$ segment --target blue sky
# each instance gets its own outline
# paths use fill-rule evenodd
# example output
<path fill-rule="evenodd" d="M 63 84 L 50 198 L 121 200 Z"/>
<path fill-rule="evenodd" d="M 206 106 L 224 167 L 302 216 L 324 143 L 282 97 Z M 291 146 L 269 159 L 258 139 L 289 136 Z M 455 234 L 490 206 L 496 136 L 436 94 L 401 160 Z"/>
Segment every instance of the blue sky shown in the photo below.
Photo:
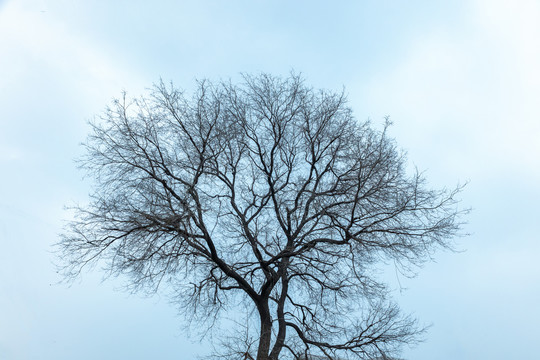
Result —
<path fill-rule="evenodd" d="M 539 235 L 540 173 L 540 1 L 531 0 L 406 1 L 86 1 L 0 1 L 0 254 L 0 359 L 189 359 L 205 351 L 205 345 L 190 342 L 173 307 L 164 296 L 144 297 L 121 292 L 122 279 L 102 281 L 99 270 L 87 273 L 70 287 L 56 284 L 60 279 L 55 272 L 51 247 L 68 216 L 62 206 L 86 199 L 90 185 L 73 164 L 88 130 L 86 123 L 124 90 L 136 96 L 161 78 L 190 90 L 196 78 L 237 79 L 240 72 L 267 72 L 285 76 L 293 69 L 302 73 L 312 86 L 339 90 L 344 86 L 357 119 L 370 118 L 376 123 L 389 114 L 395 123 L 390 132 L 409 154 L 410 163 L 425 171 L 433 186 L 450 186 L 469 180 L 462 197 L 464 206 L 473 207 L 466 230 L 473 235 L 456 241 L 461 253 L 440 253 L 413 280 L 390 274 L 389 281 L 397 288 L 398 281 L 407 290 L 395 291 L 395 299 L 424 323 L 433 324 L 424 343 L 403 353 L 404 358 L 414 360 L 492 359 L 527 358 L 537 353 L 540 293 Z"/>

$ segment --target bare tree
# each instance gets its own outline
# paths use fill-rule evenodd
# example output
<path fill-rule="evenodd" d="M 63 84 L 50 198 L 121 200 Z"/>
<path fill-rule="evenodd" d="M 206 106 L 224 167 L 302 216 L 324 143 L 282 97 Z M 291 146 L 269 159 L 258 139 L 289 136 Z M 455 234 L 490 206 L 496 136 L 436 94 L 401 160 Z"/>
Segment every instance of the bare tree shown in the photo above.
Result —
<path fill-rule="evenodd" d="M 264 74 L 244 77 L 243 84 L 200 82 L 192 98 L 172 86 L 159 83 L 146 98 L 117 100 L 92 127 L 81 164 L 97 182 L 89 204 L 79 208 L 59 244 L 67 276 L 76 276 L 84 266 L 101 261 L 112 275 L 129 274 L 132 290 L 156 290 L 163 281 L 170 283 L 185 314 L 210 328 L 223 312 L 238 311 L 246 316 L 245 334 L 224 353 L 227 358 L 250 359 L 353 358 L 366 359 L 397 353 L 402 345 L 414 343 L 423 330 L 411 317 L 401 315 L 398 307 L 389 300 L 386 285 L 378 280 L 374 269 L 379 262 L 390 261 L 405 269 L 423 263 L 437 247 L 448 247 L 450 239 L 459 232 L 461 211 L 457 208 L 455 196 L 460 189 L 429 190 L 421 173 L 407 174 L 405 155 L 387 135 L 388 122 L 379 132 L 368 123 L 355 120 L 343 94 L 312 90 L 296 75 L 283 79 Z"/>

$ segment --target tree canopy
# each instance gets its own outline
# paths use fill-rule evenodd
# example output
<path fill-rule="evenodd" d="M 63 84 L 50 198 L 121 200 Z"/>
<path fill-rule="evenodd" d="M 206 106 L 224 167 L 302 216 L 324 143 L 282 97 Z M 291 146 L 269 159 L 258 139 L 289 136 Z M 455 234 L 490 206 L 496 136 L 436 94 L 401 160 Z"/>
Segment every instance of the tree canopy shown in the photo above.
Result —
<path fill-rule="evenodd" d="M 461 188 L 435 190 L 428 187 L 422 173 L 407 171 L 406 155 L 387 134 L 388 121 L 379 131 L 368 122 L 355 119 L 343 93 L 311 89 L 298 74 L 283 78 L 264 74 L 244 76 L 242 83 L 200 81 L 192 97 L 171 85 L 160 83 L 146 96 L 132 100 L 124 95 L 93 122 L 81 165 L 96 182 L 89 204 L 76 208 L 76 215 L 58 243 L 67 276 L 76 276 L 86 264 L 102 263 L 112 275 L 127 274 L 131 289 L 156 291 L 162 283 L 174 291 L 175 300 L 195 327 L 204 326 L 211 331 L 223 314 L 242 315 L 239 338 L 223 339 L 222 358 L 267 360 L 308 358 L 312 355 L 330 359 L 349 358 L 369 359 L 398 353 L 402 345 L 416 342 L 423 330 L 411 316 L 402 315 L 375 272 L 378 262 L 391 261 L 404 269 L 424 263 L 438 247 L 448 247 L 452 238 L 459 233 L 463 211 L 457 207 L 456 195 Z"/>

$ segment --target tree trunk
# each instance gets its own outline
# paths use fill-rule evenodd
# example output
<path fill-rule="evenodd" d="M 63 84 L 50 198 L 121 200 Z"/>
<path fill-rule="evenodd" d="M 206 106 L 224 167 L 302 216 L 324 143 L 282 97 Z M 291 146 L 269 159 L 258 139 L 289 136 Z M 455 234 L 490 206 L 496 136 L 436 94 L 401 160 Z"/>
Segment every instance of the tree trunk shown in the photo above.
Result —
<path fill-rule="evenodd" d="M 279 355 L 284 345 L 286 336 L 285 311 L 285 303 L 288 292 L 288 283 L 289 281 L 287 277 L 287 267 L 289 263 L 289 259 L 287 258 L 282 261 L 282 277 L 281 279 L 282 283 L 281 294 L 277 306 L 278 334 L 277 332 L 276 340 L 270 355 L 270 360 L 278 360 Z"/>
<path fill-rule="evenodd" d="M 272 329 L 272 325 L 268 302 L 266 301 L 258 305 L 259 315 L 260 315 L 261 327 L 260 337 L 256 360 L 269 360 L 269 354 L 271 339 Z"/>

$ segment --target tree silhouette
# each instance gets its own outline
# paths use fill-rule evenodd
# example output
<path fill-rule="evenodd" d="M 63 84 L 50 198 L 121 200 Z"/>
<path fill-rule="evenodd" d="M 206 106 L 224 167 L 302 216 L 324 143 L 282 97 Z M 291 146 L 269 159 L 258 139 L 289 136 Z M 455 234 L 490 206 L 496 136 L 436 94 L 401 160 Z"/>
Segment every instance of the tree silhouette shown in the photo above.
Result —
<path fill-rule="evenodd" d="M 112 275 L 128 274 L 130 289 L 155 291 L 164 280 L 175 292 L 176 300 L 187 317 L 210 331 L 224 313 L 246 316 L 239 337 L 224 336 L 223 357 L 260 360 L 315 357 L 333 359 L 350 357 L 365 359 L 397 353 L 402 345 L 414 343 L 423 331 L 412 317 L 401 315 L 398 307 L 389 300 L 386 285 L 378 280 L 374 268 L 382 261 L 392 261 L 403 268 L 422 264 L 437 247 L 448 247 L 450 239 L 459 232 L 461 214 L 454 197 L 461 189 L 429 190 L 421 173 L 407 174 L 405 155 L 387 135 L 388 122 L 380 132 L 354 118 L 343 94 L 315 90 L 305 85 L 302 78 L 294 74 L 285 79 L 265 74 L 245 77 L 242 84 L 201 82 L 192 98 L 172 86 L 159 83 L 147 97 L 130 100 L 125 96 L 115 102 L 92 127 L 81 166 L 97 181 L 89 204 L 76 209 L 76 215 L 59 243 L 67 277 L 77 276 L 85 265 L 102 262 Z"/>

